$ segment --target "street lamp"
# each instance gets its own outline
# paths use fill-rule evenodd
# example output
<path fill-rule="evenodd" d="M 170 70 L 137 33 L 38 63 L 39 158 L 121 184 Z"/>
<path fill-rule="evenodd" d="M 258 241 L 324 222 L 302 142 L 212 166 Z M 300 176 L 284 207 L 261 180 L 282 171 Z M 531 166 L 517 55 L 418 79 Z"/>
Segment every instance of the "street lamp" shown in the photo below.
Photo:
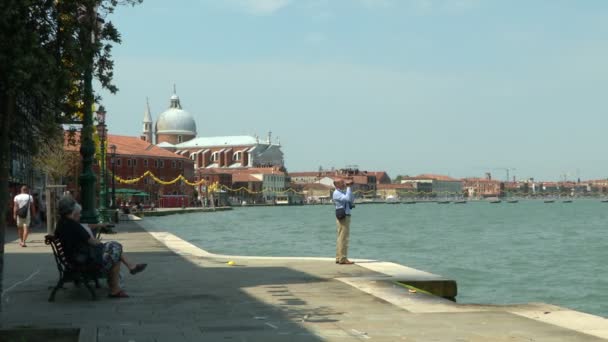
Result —
<path fill-rule="evenodd" d="M 107 180 L 106 157 L 106 127 L 105 121 L 106 113 L 104 107 L 100 106 L 96 114 L 98 123 L 97 127 L 100 140 L 100 156 L 101 160 L 100 181 L 100 189 L 103 193 L 100 199 L 99 210 L 103 218 L 106 222 L 106 214 L 108 198 L 107 193 L 107 185 L 106 178 Z"/>
<path fill-rule="evenodd" d="M 116 209 L 115 187 L 115 168 L 116 160 L 115 162 L 116 154 L 116 149 L 117 149 L 116 145 L 112 144 L 110 147 L 111 152 L 111 156 L 112 176 L 112 195 L 111 200 L 112 206 L 111 204 L 111 209 Z"/>
<path fill-rule="evenodd" d="M 101 22 L 97 15 L 97 8 L 99 4 L 95 2 L 88 2 L 80 8 L 81 13 L 78 17 L 82 28 L 79 35 L 80 43 L 82 47 L 82 55 L 84 56 L 85 66 L 83 73 L 83 123 L 81 135 L 81 144 L 80 151 L 82 158 L 82 172 L 79 177 L 80 185 L 80 196 L 82 205 L 81 222 L 86 223 L 97 223 L 98 219 L 96 211 L 95 200 L 95 187 L 96 177 L 92 169 L 93 158 L 95 151 L 94 143 L 92 138 L 94 129 L 93 124 L 93 120 L 92 107 L 94 103 L 94 97 L 92 85 L 95 51 L 95 43 Z"/>

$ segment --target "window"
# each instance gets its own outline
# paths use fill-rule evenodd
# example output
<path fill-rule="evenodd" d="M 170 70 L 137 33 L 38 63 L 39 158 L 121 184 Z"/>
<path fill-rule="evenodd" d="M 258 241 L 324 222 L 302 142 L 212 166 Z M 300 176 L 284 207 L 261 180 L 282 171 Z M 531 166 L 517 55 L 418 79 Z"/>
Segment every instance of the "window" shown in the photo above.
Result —
<path fill-rule="evenodd" d="M 120 167 L 121 165 L 121 160 L 122 159 L 118 158 L 116 160 L 116 165 Z"/>
<path fill-rule="evenodd" d="M 160 168 L 164 168 L 164 160 L 160 160 L 159 162 L 159 166 Z"/>
<path fill-rule="evenodd" d="M 144 166 L 145 167 L 147 168 L 148 166 L 148 160 L 146 159 L 143 160 Z"/>
<path fill-rule="evenodd" d="M 211 156 L 211 160 L 212 162 L 216 162 L 219 161 L 219 152 L 214 152 Z"/>
<path fill-rule="evenodd" d="M 132 161 L 132 165 L 135 166 L 137 166 L 137 159 L 133 159 Z"/>
<path fill-rule="evenodd" d="M 179 161 L 178 164 L 178 168 L 181 169 L 183 168 L 183 164 L 182 161 Z"/>
<path fill-rule="evenodd" d="M 174 159 L 171 164 L 171 167 L 175 169 L 176 167 L 176 162 Z"/>
<path fill-rule="evenodd" d="M 159 167 L 159 160 L 154 160 L 154 167 L 157 168 Z"/>
<path fill-rule="evenodd" d="M 242 157 L 242 151 L 239 151 L 233 154 L 233 161 L 240 161 Z"/>
<path fill-rule="evenodd" d="M 177 140 L 178 143 L 182 143 L 183 141 L 183 137 L 182 135 L 178 135 Z"/>
<path fill-rule="evenodd" d="M 127 166 L 130 167 L 132 166 L 132 160 L 131 159 L 127 159 Z"/>

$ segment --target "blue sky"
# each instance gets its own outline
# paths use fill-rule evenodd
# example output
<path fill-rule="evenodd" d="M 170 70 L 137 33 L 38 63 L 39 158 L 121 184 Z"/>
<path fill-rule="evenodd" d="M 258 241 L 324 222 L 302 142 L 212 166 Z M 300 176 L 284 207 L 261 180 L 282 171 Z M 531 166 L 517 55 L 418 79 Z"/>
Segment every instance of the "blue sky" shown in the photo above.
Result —
<path fill-rule="evenodd" d="M 392 178 L 398 174 L 440 173 L 455 177 L 480 176 L 491 171 L 495 178 L 504 179 L 509 167 L 511 176 L 549 180 L 608 178 L 608 159 L 604 155 L 604 142 L 608 126 L 608 1 L 381 0 L 148 0 L 136 7 L 120 7 L 110 18 L 122 33 L 123 43 L 114 49 L 116 85 L 121 89 L 115 96 L 102 92 L 110 129 L 113 134 L 140 135 L 146 98 L 150 98 L 153 120 L 168 107 L 174 83 L 183 107 L 195 117 L 199 136 L 259 134 L 264 137 L 270 129 L 281 140 L 289 172 L 355 165 L 364 170 L 387 170 Z"/>

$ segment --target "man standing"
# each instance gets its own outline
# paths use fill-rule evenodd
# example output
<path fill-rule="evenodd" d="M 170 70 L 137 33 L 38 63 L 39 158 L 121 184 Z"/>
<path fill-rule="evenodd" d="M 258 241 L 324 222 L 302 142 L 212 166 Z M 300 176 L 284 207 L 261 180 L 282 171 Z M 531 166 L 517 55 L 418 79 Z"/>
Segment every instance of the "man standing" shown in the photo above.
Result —
<path fill-rule="evenodd" d="M 21 247 L 27 247 L 26 242 L 28 234 L 28 230 L 35 213 L 34 210 L 34 199 L 29 193 L 29 188 L 25 185 L 21 187 L 21 194 L 17 195 L 14 199 L 13 212 L 14 219 L 16 220 L 18 230 L 18 234 L 20 242 L 19 243 Z M 25 216 L 18 214 L 20 208 L 25 208 Z"/>
<path fill-rule="evenodd" d="M 351 179 L 345 181 L 342 179 L 336 179 L 334 182 L 335 190 L 332 197 L 335 205 L 336 211 L 337 236 L 336 253 L 336 264 L 349 265 L 355 263 L 347 259 L 349 234 L 350 227 L 352 203 L 354 202 L 354 197 L 351 190 L 351 186 L 353 182 Z"/>

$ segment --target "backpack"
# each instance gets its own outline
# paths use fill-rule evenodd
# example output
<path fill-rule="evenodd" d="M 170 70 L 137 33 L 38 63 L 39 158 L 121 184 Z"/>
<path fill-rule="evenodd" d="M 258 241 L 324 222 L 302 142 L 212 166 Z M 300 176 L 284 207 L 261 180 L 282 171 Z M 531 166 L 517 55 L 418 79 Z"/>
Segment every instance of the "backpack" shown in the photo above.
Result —
<path fill-rule="evenodd" d="M 28 213 L 30 202 L 30 198 L 28 198 L 27 204 L 23 207 L 18 209 L 17 211 L 17 215 L 21 218 L 26 218 Z"/>

